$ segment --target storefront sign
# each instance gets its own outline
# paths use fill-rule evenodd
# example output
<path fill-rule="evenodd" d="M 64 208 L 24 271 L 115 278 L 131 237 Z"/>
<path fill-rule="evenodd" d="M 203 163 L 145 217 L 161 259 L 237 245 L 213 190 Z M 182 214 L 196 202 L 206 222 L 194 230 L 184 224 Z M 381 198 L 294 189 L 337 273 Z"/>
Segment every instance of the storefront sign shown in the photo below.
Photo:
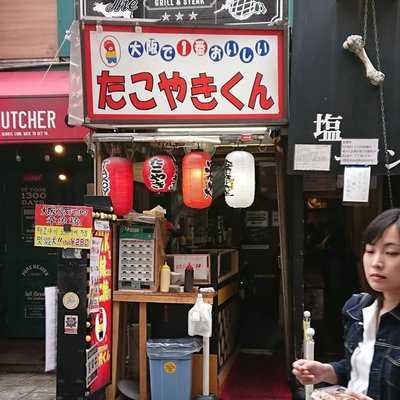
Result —
<path fill-rule="evenodd" d="M 288 134 L 289 144 L 289 172 L 302 174 L 308 171 L 326 171 L 334 175 L 343 174 L 346 165 L 371 165 L 371 175 L 385 175 L 388 169 L 392 174 L 400 174 L 400 118 L 397 110 L 400 75 L 397 58 L 393 56 L 393 43 L 400 41 L 400 4 L 396 2 L 375 2 L 377 33 L 379 39 L 379 49 L 375 46 L 373 21 L 370 13 L 368 17 L 368 32 L 365 51 L 376 69 L 378 49 L 380 55 L 381 69 L 385 74 L 382 99 L 385 103 L 381 104 L 379 87 L 372 85 L 365 75 L 365 69 L 355 54 L 343 48 L 343 44 L 349 35 L 362 33 L 364 6 L 356 2 L 339 2 L 335 0 L 326 0 L 322 2 L 311 0 L 293 1 L 294 22 L 291 61 L 291 114 Z M 355 145 L 354 139 L 370 139 L 370 145 Z M 385 116 L 387 138 L 383 138 L 382 108 Z M 320 145 L 329 145 L 331 149 L 330 154 L 323 155 L 324 148 Z M 301 148 L 301 145 L 311 146 Z"/>
<path fill-rule="evenodd" d="M 126 19 L 137 18 L 141 18 L 143 13 L 142 10 L 142 0 L 81 0 L 81 17 L 113 18 L 122 18 Z"/>
<path fill-rule="evenodd" d="M 91 207 L 77 206 L 61 206 L 55 205 L 37 204 L 35 207 L 35 232 L 34 245 L 40 247 L 75 248 L 90 249 L 92 232 L 92 213 L 93 209 Z"/>
<path fill-rule="evenodd" d="M 96 29 L 96 25 L 85 23 L 83 35 L 85 62 L 85 123 L 90 124 L 136 125 L 151 124 L 163 125 L 187 123 L 281 124 L 286 121 L 285 70 L 285 31 L 268 29 L 187 28 L 163 26 L 145 26 L 134 29 L 127 25 L 102 25 L 102 29 Z"/>
<path fill-rule="evenodd" d="M 33 97 L 0 97 L 0 144 L 7 143 L 31 143 L 44 142 L 48 143 L 57 141 L 68 142 L 81 142 L 86 134 L 88 134 L 88 128 L 72 127 L 67 126 L 65 121 L 67 113 L 68 100 L 68 96 L 48 97 Z"/>
<path fill-rule="evenodd" d="M 274 22 L 283 18 L 283 0 L 144 0 L 144 18 L 157 18 L 163 23 L 172 23 L 176 24 L 180 23 L 193 24 L 199 23 L 204 24 L 214 24 L 253 23 L 267 23 Z"/>
<path fill-rule="evenodd" d="M 111 310 L 112 266 L 112 236 L 110 231 L 95 231 L 94 236 L 101 239 L 100 255 L 99 262 L 99 272 L 98 270 L 100 292 L 99 301 L 99 311 L 91 316 L 94 323 L 94 328 L 91 334 L 91 346 L 97 346 L 98 352 L 97 375 L 90 387 L 90 392 L 93 393 L 111 382 L 111 360 L 112 338 L 112 314 Z"/>
<path fill-rule="evenodd" d="M 140 18 L 157 20 L 161 23 L 177 24 L 182 23 L 193 25 L 194 24 L 216 24 L 216 25 L 240 23 L 258 23 L 262 24 L 275 22 L 284 18 L 284 0 L 81 0 L 81 18 L 92 17 L 107 19 L 119 18 L 128 19 L 136 19 Z"/>

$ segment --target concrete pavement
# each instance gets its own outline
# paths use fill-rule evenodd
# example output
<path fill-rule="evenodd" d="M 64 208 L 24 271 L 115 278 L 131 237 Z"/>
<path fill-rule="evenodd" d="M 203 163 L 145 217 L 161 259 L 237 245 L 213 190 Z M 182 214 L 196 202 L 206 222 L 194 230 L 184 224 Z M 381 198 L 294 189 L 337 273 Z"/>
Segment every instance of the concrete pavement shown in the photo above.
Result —
<path fill-rule="evenodd" d="M 6 373 L 0 372 L 0 400 L 56 400 L 56 378 L 55 374 L 21 373 Z"/>

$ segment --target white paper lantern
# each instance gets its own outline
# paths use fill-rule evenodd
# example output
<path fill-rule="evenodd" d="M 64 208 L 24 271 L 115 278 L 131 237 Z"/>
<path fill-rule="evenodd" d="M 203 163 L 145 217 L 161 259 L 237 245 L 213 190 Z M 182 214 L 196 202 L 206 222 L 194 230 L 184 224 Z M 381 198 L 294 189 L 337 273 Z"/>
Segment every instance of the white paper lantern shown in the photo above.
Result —
<path fill-rule="evenodd" d="M 244 151 L 233 151 L 226 156 L 225 161 L 225 201 L 230 207 L 237 208 L 245 208 L 251 206 L 254 200 L 255 192 L 255 161 L 253 156 L 251 153 Z"/>

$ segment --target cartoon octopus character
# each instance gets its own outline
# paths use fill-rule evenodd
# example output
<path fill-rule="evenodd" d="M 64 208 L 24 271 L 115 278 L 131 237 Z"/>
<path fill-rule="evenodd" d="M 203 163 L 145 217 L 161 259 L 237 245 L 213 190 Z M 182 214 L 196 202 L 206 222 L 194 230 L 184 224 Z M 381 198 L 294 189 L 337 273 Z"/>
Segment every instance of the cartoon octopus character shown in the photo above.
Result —
<path fill-rule="evenodd" d="M 105 56 L 109 64 L 116 64 L 117 62 L 117 56 L 115 47 L 114 43 L 110 40 L 106 40 L 103 45 L 106 51 Z"/>

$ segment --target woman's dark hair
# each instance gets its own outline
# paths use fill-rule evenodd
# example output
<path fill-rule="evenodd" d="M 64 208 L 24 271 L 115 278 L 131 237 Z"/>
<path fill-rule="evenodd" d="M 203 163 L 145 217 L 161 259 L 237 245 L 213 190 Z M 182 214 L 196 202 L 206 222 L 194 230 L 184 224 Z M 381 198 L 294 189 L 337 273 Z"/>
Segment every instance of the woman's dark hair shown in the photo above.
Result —
<path fill-rule="evenodd" d="M 365 230 L 362 238 L 361 259 L 359 271 L 361 287 L 366 291 L 376 297 L 381 297 L 381 294 L 373 290 L 369 285 L 366 278 L 364 270 L 362 261 L 365 248 L 366 244 L 373 244 L 381 238 L 386 229 L 392 225 L 395 225 L 400 233 L 400 208 L 393 208 L 385 211 L 380 214 L 371 221 Z"/>

